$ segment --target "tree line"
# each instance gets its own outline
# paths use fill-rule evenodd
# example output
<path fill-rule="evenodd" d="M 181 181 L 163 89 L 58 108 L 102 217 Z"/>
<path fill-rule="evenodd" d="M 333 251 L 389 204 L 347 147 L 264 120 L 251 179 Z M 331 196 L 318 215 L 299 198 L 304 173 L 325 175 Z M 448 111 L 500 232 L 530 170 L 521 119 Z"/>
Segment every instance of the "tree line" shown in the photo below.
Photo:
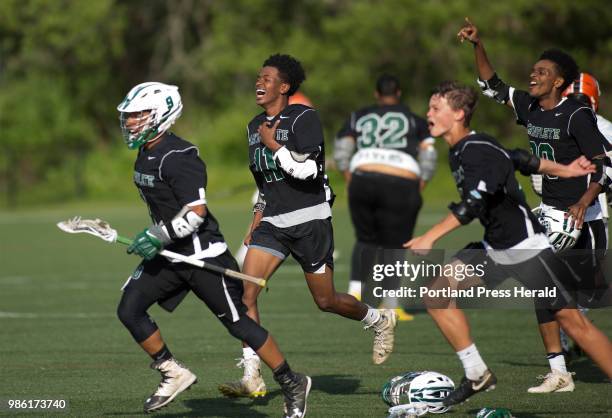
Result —
<path fill-rule="evenodd" d="M 582 69 L 597 76 L 604 92 L 601 105 L 603 115 L 612 115 L 612 104 L 605 93 L 612 90 L 612 12 L 605 2 L 592 0 L 577 2 L 568 0 L 495 2 L 476 0 L 387 0 L 383 2 L 372 0 L 216 0 L 99 0 L 92 2 L 73 0 L 3 0 L 0 4 L 0 192 L 4 194 L 3 205 L 13 206 L 25 201 L 22 196 L 34 194 L 39 202 L 96 196 L 103 179 L 111 181 L 114 170 L 128 170 L 130 157 L 123 152 L 115 108 L 130 87 L 144 81 L 154 80 L 179 85 L 186 106 L 179 130 L 188 139 L 205 145 L 207 161 L 231 166 L 246 163 L 245 124 L 259 110 L 254 104 L 254 78 L 264 59 L 275 52 L 290 53 L 302 61 L 308 75 L 302 90 L 312 99 L 324 122 L 329 150 L 334 134 L 351 111 L 373 101 L 374 82 L 378 74 L 388 71 L 401 79 L 405 102 L 421 115 L 425 113 L 430 89 L 444 79 L 455 79 L 475 85 L 472 47 L 458 44 L 455 35 L 467 15 L 479 26 L 492 62 L 505 81 L 525 89 L 531 67 L 542 50 L 556 46 L 573 54 Z M 525 146 L 523 134 L 506 110 L 483 98 L 473 126 Z"/>

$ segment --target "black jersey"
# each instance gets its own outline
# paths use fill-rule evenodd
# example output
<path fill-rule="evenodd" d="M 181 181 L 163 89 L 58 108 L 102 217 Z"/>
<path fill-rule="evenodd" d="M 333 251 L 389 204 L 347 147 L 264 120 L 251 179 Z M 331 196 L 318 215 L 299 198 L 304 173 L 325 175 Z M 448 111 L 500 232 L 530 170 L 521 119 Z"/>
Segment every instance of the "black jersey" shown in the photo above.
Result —
<path fill-rule="evenodd" d="M 571 99 L 564 98 L 555 108 L 548 110 L 541 109 L 536 98 L 531 97 L 529 93 L 510 88 L 510 99 L 517 118 L 517 123 L 526 127 L 532 152 L 539 157 L 548 159 L 563 164 L 568 164 L 582 155 L 590 159 L 605 152 L 607 142 L 597 127 L 596 117 L 591 108 Z M 599 181 L 601 174 L 571 178 L 561 178 L 547 175 L 543 175 L 542 199 L 544 204 L 549 205 L 561 210 L 565 210 L 579 200 L 588 188 L 590 181 Z"/>
<path fill-rule="evenodd" d="M 262 220 L 269 222 L 278 227 L 286 227 L 293 226 L 316 219 L 325 219 L 331 216 L 329 201 L 331 197 L 331 191 L 328 186 L 324 170 L 325 164 L 324 139 L 322 126 L 317 112 L 312 108 L 298 104 L 288 106 L 273 118 L 269 119 L 264 112 L 253 118 L 247 126 L 250 168 L 258 187 L 266 203 Z M 274 123 L 280 119 L 276 132 L 276 140 L 281 146 L 285 146 L 289 151 L 303 155 L 316 161 L 320 173 L 313 179 L 302 180 L 292 177 L 277 164 L 271 151 L 261 143 L 258 128 L 263 122 Z"/>
<path fill-rule="evenodd" d="M 204 163 L 199 157 L 197 147 L 171 133 L 166 133 L 161 141 L 150 149 L 140 148 L 134 167 L 134 182 L 139 191 L 140 195 L 147 205 L 153 222 L 157 224 L 161 223 L 168 224 L 186 204 L 206 204 L 205 191 L 207 180 L 206 167 Z M 208 257 L 206 251 L 211 243 L 225 244 L 216 219 L 207 207 L 207 214 L 204 222 L 192 236 L 181 239 L 167 246 L 168 250 L 198 257 Z"/>
<path fill-rule="evenodd" d="M 461 196 L 481 196 L 485 203 L 485 211 L 479 220 L 485 229 L 484 241 L 494 249 L 508 249 L 538 233 L 546 232 L 531 212 L 524 195 L 514 175 L 515 169 L 508 152 L 493 138 L 485 134 L 471 133 L 453 146 L 449 151 L 449 164 L 458 189 Z"/>
<path fill-rule="evenodd" d="M 356 139 L 357 150 L 372 148 L 381 148 L 397 150 L 410 155 L 416 159 L 418 155 L 420 142 L 427 140 L 433 141 L 429 133 L 427 122 L 422 118 L 413 114 L 404 104 L 394 105 L 373 105 L 353 112 L 338 133 L 337 137 L 351 136 Z"/>

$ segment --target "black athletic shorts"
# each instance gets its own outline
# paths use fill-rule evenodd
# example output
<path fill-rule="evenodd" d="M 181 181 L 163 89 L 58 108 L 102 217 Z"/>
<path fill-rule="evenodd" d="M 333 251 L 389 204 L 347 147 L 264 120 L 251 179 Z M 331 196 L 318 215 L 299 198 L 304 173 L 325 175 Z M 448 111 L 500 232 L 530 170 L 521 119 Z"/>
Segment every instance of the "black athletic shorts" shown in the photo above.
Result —
<path fill-rule="evenodd" d="M 364 172 L 358 170 L 353 173 L 348 191 L 348 196 L 351 218 L 358 241 L 387 248 L 401 248 L 402 244 L 411 239 L 413 234 L 418 214 L 422 204 L 419 181 L 380 173 Z"/>
<path fill-rule="evenodd" d="M 256 248 L 269 253 L 283 260 L 290 254 L 295 258 L 305 272 L 310 273 L 324 272 L 324 266 L 326 265 L 333 269 L 333 257 L 334 245 L 331 218 L 320 220 L 313 220 L 295 226 L 284 228 L 277 227 L 268 222 L 261 222 L 257 228 L 253 231 L 249 248 Z"/>
<path fill-rule="evenodd" d="M 596 220 L 583 223 L 581 233 L 574 247 L 559 254 L 562 259 L 568 264 L 574 276 L 574 286 L 579 292 L 578 302 L 580 306 L 592 308 L 610 306 L 612 293 L 610 289 L 609 271 L 606 272 L 606 262 L 605 258 L 608 247 L 608 229 L 607 220 Z"/>
<path fill-rule="evenodd" d="M 508 278 L 513 277 L 528 289 L 533 290 L 555 289 L 555 297 L 534 298 L 535 309 L 542 309 L 554 311 L 567 307 L 575 307 L 575 300 L 579 296 L 574 284 L 574 278 L 567 264 L 553 252 L 551 248 L 542 250 L 535 256 L 525 261 L 514 264 L 499 264 L 492 260 L 487 254 L 483 244 L 474 242 L 469 244 L 452 257 L 467 265 L 479 265 L 484 266 L 484 274 L 481 279 L 489 288 L 495 288 Z"/>
<path fill-rule="evenodd" d="M 142 262 L 134 272 L 124 287 L 125 289 L 134 288 L 143 293 L 151 299 L 157 301 L 159 305 L 170 312 L 174 310 L 190 290 L 207 305 L 219 319 L 226 315 L 233 322 L 238 321 L 240 316 L 246 313 L 246 307 L 242 304 L 243 286 L 242 281 L 224 276 L 218 273 L 196 267 L 183 263 L 172 263 L 160 255 L 151 260 Z M 205 258 L 205 262 L 238 271 L 239 267 L 230 252 L 226 252 L 214 258 Z"/>
<path fill-rule="evenodd" d="M 484 270 L 484 274 L 481 280 L 490 288 L 494 288 L 498 286 L 504 281 L 509 278 L 508 272 L 499 266 L 488 256 L 484 244 L 481 242 L 471 242 L 452 256 L 452 259 L 460 260 L 463 264 L 476 266 L 479 265 Z"/>

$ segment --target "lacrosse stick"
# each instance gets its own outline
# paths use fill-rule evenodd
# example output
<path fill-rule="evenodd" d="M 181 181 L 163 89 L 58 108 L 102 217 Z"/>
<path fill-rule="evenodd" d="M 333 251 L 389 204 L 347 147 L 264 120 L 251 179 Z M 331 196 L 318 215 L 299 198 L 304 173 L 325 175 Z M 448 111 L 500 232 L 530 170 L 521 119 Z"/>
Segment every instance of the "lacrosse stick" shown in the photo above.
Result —
<path fill-rule="evenodd" d="M 127 245 L 131 244 L 132 240 L 121 236 L 105 221 L 98 219 L 93 220 L 89 219 L 83 219 L 76 217 L 56 224 L 63 231 L 69 233 L 86 233 L 102 239 L 110 243 L 118 242 Z M 237 279 L 254 283 L 262 287 L 266 287 L 266 280 L 258 278 L 208 263 L 201 260 L 166 250 L 162 250 L 159 254 L 165 257 L 183 262 L 201 268 L 213 271 Z"/>

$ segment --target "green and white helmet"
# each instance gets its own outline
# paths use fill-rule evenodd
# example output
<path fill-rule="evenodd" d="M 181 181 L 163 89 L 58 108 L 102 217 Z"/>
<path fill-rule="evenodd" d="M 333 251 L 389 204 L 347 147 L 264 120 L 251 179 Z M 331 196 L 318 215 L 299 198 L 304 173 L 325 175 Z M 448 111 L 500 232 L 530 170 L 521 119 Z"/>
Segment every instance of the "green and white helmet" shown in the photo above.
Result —
<path fill-rule="evenodd" d="M 454 382 L 448 377 L 442 374 L 431 371 L 421 371 L 417 372 L 409 372 L 405 374 L 394 377 L 382 387 L 382 399 L 390 406 L 413 403 L 426 404 L 430 413 L 443 413 L 449 410 L 449 407 L 444 406 L 442 402 L 455 388 Z"/>
<path fill-rule="evenodd" d="M 578 229 L 573 225 L 573 220 L 567 212 L 555 209 L 551 207 L 538 207 L 539 211 L 533 210 L 541 225 L 545 228 L 548 239 L 554 251 L 558 253 L 572 248 L 576 243 L 582 231 Z"/>
<path fill-rule="evenodd" d="M 167 130 L 180 117 L 183 107 L 180 95 L 177 86 L 169 85 L 158 82 L 146 82 L 133 87 L 117 107 L 120 114 L 120 121 L 123 137 L 129 149 L 136 149 L 144 144 L 157 138 Z"/>

